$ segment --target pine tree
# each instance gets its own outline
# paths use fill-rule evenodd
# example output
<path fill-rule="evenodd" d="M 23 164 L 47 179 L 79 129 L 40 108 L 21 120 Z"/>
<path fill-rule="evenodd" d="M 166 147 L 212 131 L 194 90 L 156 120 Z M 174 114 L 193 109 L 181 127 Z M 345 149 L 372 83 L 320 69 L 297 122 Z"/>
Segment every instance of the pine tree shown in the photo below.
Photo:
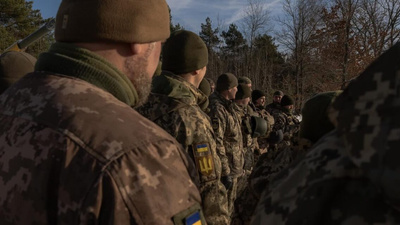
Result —
<path fill-rule="evenodd" d="M 33 1 L 17 0 L 0 0 L 0 53 L 17 41 L 22 39 L 26 37 L 30 34 L 38 29 L 53 18 L 43 19 L 39 10 L 32 9 Z M 48 49 L 52 42 L 54 42 L 53 34 L 49 32 L 49 34 L 27 47 L 26 52 L 27 52 L 37 57 L 38 54 Z"/>
<path fill-rule="evenodd" d="M 207 46 L 209 50 L 212 50 L 221 42 L 219 37 L 218 36 L 219 30 L 218 28 L 214 29 L 212 27 L 212 22 L 210 18 L 208 16 L 205 21 L 207 22 L 205 24 L 201 23 L 201 30 L 199 33 L 199 35 L 203 40 Z"/>

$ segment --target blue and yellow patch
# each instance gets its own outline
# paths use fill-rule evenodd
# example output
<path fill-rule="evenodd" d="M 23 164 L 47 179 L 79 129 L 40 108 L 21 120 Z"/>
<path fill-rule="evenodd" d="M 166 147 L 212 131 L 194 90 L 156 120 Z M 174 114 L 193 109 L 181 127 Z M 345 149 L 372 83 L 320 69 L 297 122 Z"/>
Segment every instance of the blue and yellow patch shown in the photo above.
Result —
<path fill-rule="evenodd" d="M 217 178 L 214 166 L 214 162 L 211 151 L 210 150 L 209 143 L 203 143 L 199 144 L 196 144 L 192 145 L 193 151 L 194 160 L 198 171 L 200 175 L 200 179 L 205 182 L 213 180 Z"/>
<path fill-rule="evenodd" d="M 202 225 L 201 221 L 200 212 L 196 212 L 186 218 L 185 219 L 185 225 Z"/>
<path fill-rule="evenodd" d="M 206 152 L 210 149 L 208 149 L 208 145 L 206 144 L 198 144 L 197 146 L 196 144 L 196 149 L 198 153 L 205 152 Z"/>
<path fill-rule="evenodd" d="M 172 219 L 174 223 L 174 225 L 204 225 L 206 224 L 204 216 L 201 208 L 198 202 L 192 206 L 186 209 L 175 215 Z"/>

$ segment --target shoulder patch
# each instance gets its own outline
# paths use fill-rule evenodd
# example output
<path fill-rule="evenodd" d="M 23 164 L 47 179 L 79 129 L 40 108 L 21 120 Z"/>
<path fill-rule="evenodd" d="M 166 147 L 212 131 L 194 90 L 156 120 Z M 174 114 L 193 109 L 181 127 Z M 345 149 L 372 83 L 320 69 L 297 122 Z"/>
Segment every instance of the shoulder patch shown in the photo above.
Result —
<path fill-rule="evenodd" d="M 205 219 L 201 208 L 199 204 L 197 202 L 196 204 L 185 210 L 173 216 L 173 219 L 174 225 L 206 225 Z"/>
<path fill-rule="evenodd" d="M 195 163 L 200 176 L 200 181 L 205 182 L 213 180 L 217 178 L 215 168 L 214 162 L 212 154 L 210 150 L 209 143 L 202 143 L 198 144 L 193 144 L 192 146 Z"/>
<path fill-rule="evenodd" d="M 212 127 L 214 130 L 218 130 L 219 128 L 219 122 L 218 118 L 212 118 L 212 122 L 211 120 Z"/>

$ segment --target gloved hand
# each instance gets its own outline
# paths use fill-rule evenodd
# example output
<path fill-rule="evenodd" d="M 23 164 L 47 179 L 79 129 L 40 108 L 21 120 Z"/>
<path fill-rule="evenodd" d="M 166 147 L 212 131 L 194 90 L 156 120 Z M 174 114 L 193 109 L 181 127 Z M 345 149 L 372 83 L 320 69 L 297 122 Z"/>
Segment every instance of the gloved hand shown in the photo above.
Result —
<path fill-rule="evenodd" d="M 274 132 L 271 132 L 269 137 L 268 140 L 270 144 L 276 144 L 282 141 L 283 139 L 283 135 L 284 137 L 282 130 L 280 129 Z"/>
<path fill-rule="evenodd" d="M 227 190 L 231 189 L 233 185 L 233 181 L 232 177 L 228 175 L 229 176 L 222 176 L 221 178 L 221 182 L 223 183 Z"/>

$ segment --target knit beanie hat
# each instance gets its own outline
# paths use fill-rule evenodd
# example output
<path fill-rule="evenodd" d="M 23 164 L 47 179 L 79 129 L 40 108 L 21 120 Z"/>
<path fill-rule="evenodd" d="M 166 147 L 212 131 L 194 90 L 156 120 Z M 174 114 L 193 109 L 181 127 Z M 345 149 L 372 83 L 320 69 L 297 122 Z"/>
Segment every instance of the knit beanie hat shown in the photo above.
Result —
<path fill-rule="evenodd" d="M 219 76 L 217 80 L 217 85 L 216 90 L 219 92 L 225 91 L 238 86 L 238 81 L 236 77 L 231 73 L 224 73 Z"/>
<path fill-rule="evenodd" d="M 204 93 L 205 95 L 210 96 L 211 92 L 211 87 L 209 81 L 205 78 L 203 78 L 200 84 L 198 89 Z"/>
<path fill-rule="evenodd" d="M 253 104 L 254 103 L 260 98 L 264 96 L 266 96 L 265 93 L 260 90 L 253 90 L 251 94 L 252 100 Z"/>
<path fill-rule="evenodd" d="M 208 61 L 208 52 L 207 47 L 202 39 L 196 34 L 190 31 L 183 30 L 179 30 L 171 34 L 171 36 L 166 42 L 163 47 L 163 53 L 162 51 L 163 59 L 162 70 L 166 70 L 178 75 L 195 71 L 202 68 L 207 65 Z"/>
<path fill-rule="evenodd" d="M 279 91 L 275 91 L 273 95 L 274 96 L 283 96 L 284 95 L 282 91 L 278 90 Z"/>
<path fill-rule="evenodd" d="M 327 113 L 328 108 L 338 95 L 342 93 L 342 91 L 335 91 L 331 92 L 326 92 L 318 94 L 308 100 L 304 105 L 302 111 L 302 120 L 299 133 L 300 137 L 308 139 L 314 143 L 325 134 L 334 129 L 334 125 L 330 120 Z"/>
<path fill-rule="evenodd" d="M 290 96 L 286 95 L 284 95 L 281 100 L 281 103 L 280 101 L 281 106 L 285 106 L 294 105 L 294 101 Z"/>
<path fill-rule="evenodd" d="M 241 84 L 252 84 L 251 80 L 247 77 L 243 76 L 238 78 L 238 83 Z"/>
<path fill-rule="evenodd" d="M 249 87 L 245 84 L 241 83 L 242 84 L 239 84 L 237 88 L 238 88 L 237 92 L 236 93 L 235 99 L 237 100 L 244 99 L 250 97 L 251 97 L 251 88 Z"/>
<path fill-rule="evenodd" d="M 7 88 L 17 81 L 26 74 L 34 71 L 34 66 L 36 62 L 36 58 L 27 53 L 23 52 L 10 51 L 0 55 L 0 93 L 4 92 Z"/>
<path fill-rule="evenodd" d="M 168 6 L 165 0 L 92 0 L 62 0 L 56 17 L 55 36 L 56 41 L 63 42 L 82 42 L 109 41 L 127 43 L 148 43 L 167 39 L 170 34 L 170 22 Z"/>

